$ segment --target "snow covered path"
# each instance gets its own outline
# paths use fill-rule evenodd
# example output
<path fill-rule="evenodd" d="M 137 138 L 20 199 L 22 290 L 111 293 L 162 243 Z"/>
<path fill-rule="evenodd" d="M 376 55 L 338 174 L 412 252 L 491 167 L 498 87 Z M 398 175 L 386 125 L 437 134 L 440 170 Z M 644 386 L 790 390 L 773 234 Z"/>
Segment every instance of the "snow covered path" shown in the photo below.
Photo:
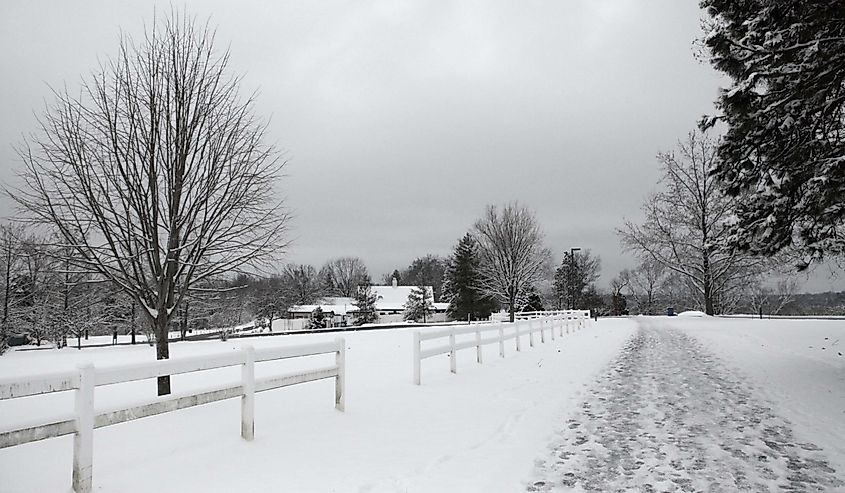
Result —
<path fill-rule="evenodd" d="M 812 443 L 801 442 L 795 438 L 789 422 L 779 416 L 769 403 L 759 398 L 753 387 L 730 372 L 697 341 L 684 332 L 643 319 L 638 333 L 626 346 L 607 372 L 600 377 L 577 412 L 567 422 L 545 457 L 537 463 L 537 480 L 528 485 L 528 491 L 565 491 L 571 488 L 599 491 L 821 491 L 845 490 L 842 471 L 834 471 L 821 449 Z"/>

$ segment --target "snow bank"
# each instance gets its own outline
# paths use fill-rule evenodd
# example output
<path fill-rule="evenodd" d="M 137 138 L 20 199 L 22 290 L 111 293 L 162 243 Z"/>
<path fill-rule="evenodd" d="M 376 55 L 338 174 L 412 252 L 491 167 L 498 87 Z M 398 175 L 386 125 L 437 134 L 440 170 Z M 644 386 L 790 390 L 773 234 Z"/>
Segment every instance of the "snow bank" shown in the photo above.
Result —
<path fill-rule="evenodd" d="M 687 311 L 681 312 L 677 314 L 678 317 L 691 318 L 696 318 L 707 317 L 706 313 L 699 311 L 694 310 L 690 311 Z"/>
<path fill-rule="evenodd" d="M 256 439 L 251 444 L 240 439 L 238 399 L 216 403 L 95 430 L 94 485 L 97 490 L 126 492 L 215 491 L 340 491 L 477 492 L 522 490 L 533 474 L 534 460 L 583 398 L 582 391 L 636 330 L 633 321 L 611 318 L 578 332 L 529 348 L 527 336 L 523 336 L 521 353 L 515 353 L 513 341 L 508 341 L 506 359 L 499 358 L 497 344 L 484 346 L 485 364 L 477 365 L 473 349 L 458 352 L 457 375 L 450 374 L 448 355 L 423 360 L 423 386 L 412 385 L 412 331 L 399 329 L 347 333 L 347 413 L 333 410 L 333 381 L 323 381 L 258 394 L 256 398 Z M 71 483 L 72 440 L 69 436 L 0 450 L 0 475 L 4 492 L 67 491 Z M 97 367 L 152 360 L 155 352 L 146 345 L 22 352 L 14 352 L 0 359 L 0 375 L 11 376 L 69 369 L 82 361 L 93 361 Z M 64 393 L 0 402 L 0 429 L 72 410 L 73 394 Z M 234 350 L 247 343 L 257 348 L 332 340 L 338 334 L 302 335 L 172 344 L 172 358 Z M 155 393 L 154 380 L 97 388 L 96 403 L 98 409 L 146 399 Z M 238 380 L 239 368 L 172 376 L 174 393 Z M 286 371 L 294 362 L 257 364 L 257 375 Z M 316 367 L 331 364 L 317 357 L 297 364 Z"/>

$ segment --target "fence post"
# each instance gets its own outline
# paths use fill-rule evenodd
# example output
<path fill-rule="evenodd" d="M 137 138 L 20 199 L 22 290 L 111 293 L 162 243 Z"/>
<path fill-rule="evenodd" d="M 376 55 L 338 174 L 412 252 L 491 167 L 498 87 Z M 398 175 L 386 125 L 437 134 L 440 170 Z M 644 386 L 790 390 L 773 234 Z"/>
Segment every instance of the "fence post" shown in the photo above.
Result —
<path fill-rule="evenodd" d="M 564 325 L 562 316 L 558 314 L 559 315 L 555 315 L 556 320 L 557 320 L 559 325 L 558 326 L 559 334 L 562 338 L 564 336 L 563 327 Z"/>
<path fill-rule="evenodd" d="M 504 349 L 504 323 L 500 322 L 498 327 L 499 343 L 499 349 L 500 357 L 504 357 L 505 356 Z"/>
<path fill-rule="evenodd" d="M 413 336 L 413 351 L 414 363 L 413 374 L 414 382 L 417 386 L 421 384 L 421 357 L 420 353 L 421 351 L 420 330 L 415 330 Z"/>
<path fill-rule="evenodd" d="M 93 444 L 95 370 L 91 362 L 79 366 L 79 383 L 75 393 L 76 430 L 74 434 L 74 448 L 72 486 L 75 493 L 88 493 L 92 491 Z"/>
<path fill-rule="evenodd" d="M 477 353 L 477 361 L 480 365 L 481 364 L 483 360 L 482 354 L 481 333 L 479 329 L 477 329 L 475 333 Z"/>
<path fill-rule="evenodd" d="M 251 345 L 247 345 L 242 350 L 244 354 L 244 362 L 242 366 L 242 384 L 241 413 L 241 435 L 244 440 L 251 441 L 254 439 L 254 420 L 255 398 L 255 385 L 254 370 L 255 356 L 254 349 Z"/>
<path fill-rule="evenodd" d="M 519 328 L 520 322 L 519 320 L 515 320 L 514 322 L 515 338 L 515 347 L 517 352 L 521 351 L 521 347 L 520 336 L 521 336 Z"/>
<path fill-rule="evenodd" d="M 529 319 L 528 322 L 529 342 L 530 347 L 534 347 L 534 341 L 533 330 L 534 332 L 533 323 L 534 319 Z"/>
<path fill-rule="evenodd" d="M 569 315 L 565 315 L 565 319 L 566 333 L 569 334 L 570 332 L 570 319 Z"/>
<path fill-rule="evenodd" d="M 456 373 L 456 361 L 455 334 L 454 329 L 452 329 L 449 336 L 450 350 L 450 370 L 452 373 Z"/>
<path fill-rule="evenodd" d="M 336 365 L 338 368 L 338 373 L 335 379 L 335 406 L 338 411 L 345 412 L 345 353 L 346 349 L 345 344 L 345 339 L 341 337 L 335 339 L 336 344 L 338 344 L 338 349 L 336 352 Z"/>
<path fill-rule="evenodd" d="M 545 335 L 544 330 L 546 322 L 546 318 L 541 318 L 540 321 L 540 331 L 541 343 L 545 343 Z"/>
<path fill-rule="evenodd" d="M 554 341 L 555 339 L 555 317 L 550 315 L 549 319 L 551 340 Z"/>

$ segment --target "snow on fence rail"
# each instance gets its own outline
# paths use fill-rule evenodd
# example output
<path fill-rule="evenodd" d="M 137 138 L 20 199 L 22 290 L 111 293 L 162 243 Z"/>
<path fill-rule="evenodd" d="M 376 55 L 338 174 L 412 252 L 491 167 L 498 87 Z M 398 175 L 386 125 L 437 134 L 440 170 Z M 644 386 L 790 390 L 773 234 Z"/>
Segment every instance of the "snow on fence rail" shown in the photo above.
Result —
<path fill-rule="evenodd" d="M 476 347 L 476 359 L 480 365 L 483 360 L 482 346 L 498 342 L 500 358 L 505 356 L 505 340 L 515 339 L 515 351 L 521 351 L 521 336 L 528 334 L 530 347 L 534 346 L 534 334 L 539 332 L 541 343 L 545 343 L 547 330 L 552 340 L 555 340 L 555 329 L 558 329 L 560 336 L 570 331 L 570 325 L 574 325 L 573 330 L 582 329 L 589 318 L 589 311 L 570 310 L 550 312 L 531 312 L 521 313 L 513 323 L 498 322 L 454 327 L 436 330 L 414 330 L 413 352 L 414 364 L 413 382 L 417 385 L 421 385 L 421 360 L 443 354 L 450 354 L 450 371 L 456 374 L 456 351 Z M 423 348 L 423 342 L 449 337 L 448 345 Z M 475 334 L 474 339 L 457 342 L 456 337 L 460 335 L 470 335 Z M 482 337 L 490 333 L 497 334 L 489 337 Z"/>
<path fill-rule="evenodd" d="M 335 378 L 335 408 L 344 412 L 345 400 L 345 340 L 338 337 L 334 342 L 275 348 L 253 349 L 250 345 L 234 353 L 166 360 L 99 369 L 90 364 L 79 366 L 77 370 L 40 375 L 22 379 L 16 378 L 0 379 L 0 400 L 11 399 L 63 391 L 75 390 L 74 413 L 55 417 L 48 423 L 8 430 L 0 430 L 0 449 L 69 434 L 74 434 L 74 447 L 72 488 L 77 493 L 86 493 L 92 490 L 93 429 L 231 398 L 241 397 L 241 436 L 250 442 L 254 437 L 254 394 L 258 392 L 329 378 Z M 154 378 L 165 375 L 181 374 L 234 366 L 241 365 L 241 383 L 232 385 L 219 386 L 189 393 L 166 396 L 142 404 L 95 413 L 94 404 L 94 387 Z M 337 356 L 334 365 L 306 371 L 256 379 L 254 375 L 254 363 L 333 353 Z"/>

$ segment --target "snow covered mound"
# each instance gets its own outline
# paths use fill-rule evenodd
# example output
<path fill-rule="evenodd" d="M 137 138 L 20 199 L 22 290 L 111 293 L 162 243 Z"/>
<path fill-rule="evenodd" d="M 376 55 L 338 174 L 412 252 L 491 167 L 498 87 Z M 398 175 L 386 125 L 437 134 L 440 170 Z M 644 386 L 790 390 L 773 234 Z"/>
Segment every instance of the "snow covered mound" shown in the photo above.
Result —
<path fill-rule="evenodd" d="M 679 317 L 707 317 L 707 315 L 703 312 L 694 310 L 692 311 L 686 311 L 682 312 L 677 315 Z"/>

